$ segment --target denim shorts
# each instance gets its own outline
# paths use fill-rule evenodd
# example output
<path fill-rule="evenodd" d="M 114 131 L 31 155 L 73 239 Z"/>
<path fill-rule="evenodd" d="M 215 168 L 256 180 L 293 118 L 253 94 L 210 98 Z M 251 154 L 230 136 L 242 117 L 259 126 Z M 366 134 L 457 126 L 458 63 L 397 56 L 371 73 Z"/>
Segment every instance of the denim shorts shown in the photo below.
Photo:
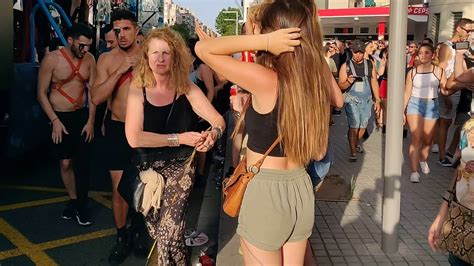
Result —
<path fill-rule="evenodd" d="M 419 115 L 424 118 L 427 119 L 437 119 L 440 117 L 439 110 L 439 102 L 437 98 L 423 98 L 411 97 L 408 104 L 407 109 L 407 115 Z"/>
<path fill-rule="evenodd" d="M 367 100 L 350 100 L 346 102 L 345 107 L 346 114 L 348 122 L 349 128 L 367 128 L 369 120 L 372 114 L 372 98 Z"/>

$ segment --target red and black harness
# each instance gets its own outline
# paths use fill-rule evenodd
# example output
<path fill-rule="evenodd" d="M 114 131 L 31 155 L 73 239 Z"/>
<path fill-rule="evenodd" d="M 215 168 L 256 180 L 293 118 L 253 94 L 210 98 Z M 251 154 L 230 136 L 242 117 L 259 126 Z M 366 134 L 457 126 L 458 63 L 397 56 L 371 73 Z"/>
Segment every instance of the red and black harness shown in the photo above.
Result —
<path fill-rule="evenodd" d="M 85 92 L 85 86 L 79 96 L 75 99 L 68 94 L 63 88 L 63 86 L 71 81 L 76 77 L 85 85 L 86 81 L 80 73 L 80 68 L 83 60 L 79 58 L 77 65 L 74 64 L 64 48 L 59 50 L 68 63 L 72 71 L 68 78 L 55 82 L 53 84 L 51 88 L 56 90 L 69 102 L 73 105 L 75 110 L 80 109 L 80 102 Z"/>

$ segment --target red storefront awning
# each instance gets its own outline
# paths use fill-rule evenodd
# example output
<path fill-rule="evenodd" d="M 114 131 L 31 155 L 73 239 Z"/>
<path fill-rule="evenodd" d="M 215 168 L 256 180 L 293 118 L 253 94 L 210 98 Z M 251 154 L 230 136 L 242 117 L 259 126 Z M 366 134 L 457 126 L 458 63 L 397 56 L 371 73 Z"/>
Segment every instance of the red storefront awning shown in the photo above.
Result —
<path fill-rule="evenodd" d="M 390 8 L 388 7 L 367 7 L 365 8 L 354 8 L 332 9 L 319 9 L 318 13 L 321 18 L 328 17 L 352 17 L 375 16 L 389 16 L 390 12 Z"/>
<path fill-rule="evenodd" d="M 390 7 L 388 6 L 386 7 L 376 7 L 354 8 L 332 9 L 319 9 L 318 13 L 321 18 L 328 17 L 353 17 L 376 16 L 389 16 L 390 12 Z M 428 15 L 428 8 L 424 7 L 409 7 L 407 11 L 409 15 L 426 16 Z"/>

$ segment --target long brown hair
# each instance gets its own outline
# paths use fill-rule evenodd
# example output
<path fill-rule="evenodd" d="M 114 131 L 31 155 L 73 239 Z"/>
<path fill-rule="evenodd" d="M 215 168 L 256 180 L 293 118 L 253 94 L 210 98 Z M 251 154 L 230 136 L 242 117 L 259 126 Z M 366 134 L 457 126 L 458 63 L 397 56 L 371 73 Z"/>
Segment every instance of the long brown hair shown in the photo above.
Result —
<path fill-rule="evenodd" d="M 284 53 L 278 56 L 265 52 L 259 53 L 257 62 L 267 67 L 274 69 L 278 77 L 278 130 L 284 146 L 285 155 L 297 163 L 306 164 L 312 159 L 321 159 L 325 154 L 327 149 L 329 133 L 330 103 L 329 90 L 326 85 L 323 68 L 326 63 L 322 50 L 322 35 L 316 6 L 313 0 L 277 0 L 264 8 L 261 19 L 262 34 L 284 28 L 297 27 L 301 29 L 301 45 L 295 48 L 294 53 Z"/>
<path fill-rule="evenodd" d="M 148 58 L 149 44 L 152 39 L 159 39 L 165 41 L 171 49 L 172 63 L 170 69 L 170 88 L 174 90 L 179 94 L 186 94 L 190 88 L 190 81 L 188 76 L 192 65 L 192 58 L 185 42 L 180 34 L 169 28 L 165 27 L 166 28 L 154 29 L 148 33 L 143 43 L 142 55 L 138 64 L 134 71 L 134 77 L 132 84 L 138 88 L 148 87 L 152 87 L 156 85 L 156 81 L 153 75 L 153 73 L 149 65 Z"/>

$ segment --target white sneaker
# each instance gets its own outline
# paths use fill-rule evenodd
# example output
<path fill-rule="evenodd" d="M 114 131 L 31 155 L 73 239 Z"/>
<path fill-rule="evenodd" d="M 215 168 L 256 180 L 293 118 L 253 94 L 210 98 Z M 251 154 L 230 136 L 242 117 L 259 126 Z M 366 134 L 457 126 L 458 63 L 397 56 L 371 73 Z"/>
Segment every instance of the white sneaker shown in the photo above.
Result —
<path fill-rule="evenodd" d="M 419 183 L 420 181 L 420 176 L 418 172 L 412 172 L 410 176 L 410 181 L 413 183 Z"/>
<path fill-rule="evenodd" d="M 439 153 L 439 148 L 438 144 L 433 144 L 431 148 L 431 152 L 434 153 Z"/>
<path fill-rule="evenodd" d="M 430 169 L 426 161 L 422 162 L 424 161 L 420 161 L 419 164 L 420 164 L 421 172 L 425 174 L 429 174 L 430 173 Z"/>

